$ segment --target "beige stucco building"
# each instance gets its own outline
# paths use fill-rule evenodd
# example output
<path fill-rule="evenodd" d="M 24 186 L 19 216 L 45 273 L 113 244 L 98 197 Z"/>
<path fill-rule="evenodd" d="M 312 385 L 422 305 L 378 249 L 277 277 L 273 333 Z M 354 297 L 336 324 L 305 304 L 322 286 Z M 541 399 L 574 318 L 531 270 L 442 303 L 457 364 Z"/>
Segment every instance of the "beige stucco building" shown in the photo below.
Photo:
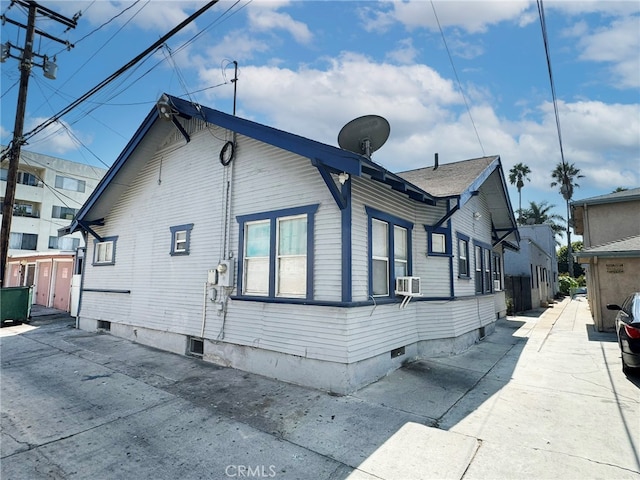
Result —
<path fill-rule="evenodd" d="M 585 266 L 587 279 L 588 299 L 596 327 L 601 331 L 614 330 L 615 312 L 605 309 L 608 303 L 621 304 L 625 297 L 635 291 L 640 291 L 640 187 L 628 190 L 571 202 L 575 234 L 583 235 L 584 250 L 574 254 L 575 260 Z"/>

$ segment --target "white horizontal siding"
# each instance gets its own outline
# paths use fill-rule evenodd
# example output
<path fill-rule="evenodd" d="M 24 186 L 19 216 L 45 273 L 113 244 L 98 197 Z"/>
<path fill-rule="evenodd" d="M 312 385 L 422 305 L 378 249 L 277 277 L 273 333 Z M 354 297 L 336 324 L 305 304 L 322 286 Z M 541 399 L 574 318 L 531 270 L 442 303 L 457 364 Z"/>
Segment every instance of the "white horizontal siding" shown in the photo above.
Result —
<path fill-rule="evenodd" d="M 232 300 L 228 306 L 227 318 L 224 325 L 224 341 L 282 352 L 303 357 L 338 362 L 347 362 L 347 345 L 348 337 L 344 312 L 347 310 L 337 307 L 303 306 L 287 304 L 278 304 Z M 220 336 L 221 322 L 210 323 L 205 336 L 214 339 Z"/>
<path fill-rule="evenodd" d="M 412 302 L 402 311 L 397 304 L 355 308 L 343 308 L 228 300 L 226 315 L 203 294 L 208 270 L 216 266 L 225 252 L 237 260 L 240 247 L 237 216 L 316 204 L 314 239 L 314 300 L 341 301 L 342 263 L 351 261 L 353 265 L 353 300 L 368 299 L 367 205 L 414 223 L 412 242 L 413 273 L 423 279 L 425 296 L 449 296 L 449 262 L 447 258 L 428 257 L 425 224 L 432 224 L 446 213 L 444 207 L 433 208 L 410 200 L 405 196 L 365 179 L 353 178 L 352 259 L 341 259 L 341 213 L 316 168 L 307 159 L 238 135 L 235 160 L 225 170 L 217 159 L 226 138 L 224 129 L 202 130 L 195 120 L 187 125 L 191 134 L 190 143 L 173 131 L 159 152 L 148 159 L 130 188 L 122 195 L 97 232 L 105 236 L 118 235 L 115 266 L 93 267 L 88 261 L 84 282 L 84 288 L 130 290 L 130 294 L 84 292 L 81 316 L 187 335 L 201 336 L 205 308 L 204 336 L 208 339 L 261 348 L 314 359 L 341 362 L 358 361 L 417 341 L 435 338 L 449 338 L 473 325 L 455 317 L 469 314 L 469 304 L 462 308 L 455 302 Z M 170 256 L 171 226 L 194 223 L 188 256 Z M 470 221 L 466 212 L 456 227 L 474 239 L 481 234 L 480 226 Z M 227 249 L 224 243 L 224 200 L 227 196 L 227 183 L 232 204 L 229 214 L 230 241 Z M 488 316 L 483 302 L 480 309 L 484 321 L 493 317 L 493 306 Z M 482 203 L 475 198 L 470 201 L 470 208 L 483 209 Z M 90 241 L 87 258 L 92 258 L 93 245 Z M 486 232 L 481 238 L 487 243 L 491 241 Z"/>

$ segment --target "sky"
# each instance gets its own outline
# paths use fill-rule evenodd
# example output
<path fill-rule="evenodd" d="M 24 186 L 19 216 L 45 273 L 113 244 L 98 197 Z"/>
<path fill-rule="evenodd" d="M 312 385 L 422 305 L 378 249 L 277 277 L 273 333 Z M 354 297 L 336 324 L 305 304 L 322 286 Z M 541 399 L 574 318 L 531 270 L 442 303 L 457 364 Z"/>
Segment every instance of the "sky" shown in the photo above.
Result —
<path fill-rule="evenodd" d="M 437 151 L 441 164 L 489 155 L 499 155 L 506 175 L 516 163 L 524 163 L 532 171 L 522 190 L 523 208 L 533 201 L 554 206 L 552 212 L 566 216 L 566 205 L 557 187 L 551 187 L 551 172 L 562 159 L 578 168 L 582 175 L 573 200 L 640 186 L 640 1 L 427 1 L 423 0 L 389 1 L 221 0 L 159 48 L 43 131 L 28 138 L 23 149 L 105 168 L 111 165 L 164 92 L 232 114 L 235 93 L 236 115 L 335 146 L 340 129 L 352 119 L 373 113 L 387 119 L 391 128 L 388 140 L 371 158 L 394 173 L 432 165 Z M 37 34 L 33 51 L 54 60 L 58 67 L 56 80 L 45 79 L 42 68 L 34 67 L 30 78 L 24 130 L 27 134 L 120 69 L 207 2 L 203 1 L 52 1 L 40 0 L 40 4 L 68 18 L 81 11 L 76 28 L 69 29 L 45 17 L 38 17 L 36 28 L 73 45 L 73 49 Z M 7 146 L 13 135 L 20 73 L 17 60 L 9 57 L 1 66 L 1 143 Z M 2 26 L 1 42 L 23 47 L 25 31 L 9 23 Z M 27 24 L 25 9 L 1 0 L 0 11 L 8 18 Z M 556 102 L 555 108 L 538 6 L 542 6 Z M 508 184 L 513 209 L 518 207 L 517 188 Z M 238 65 L 238 81 L 234 83 L 234 61 Z"/>

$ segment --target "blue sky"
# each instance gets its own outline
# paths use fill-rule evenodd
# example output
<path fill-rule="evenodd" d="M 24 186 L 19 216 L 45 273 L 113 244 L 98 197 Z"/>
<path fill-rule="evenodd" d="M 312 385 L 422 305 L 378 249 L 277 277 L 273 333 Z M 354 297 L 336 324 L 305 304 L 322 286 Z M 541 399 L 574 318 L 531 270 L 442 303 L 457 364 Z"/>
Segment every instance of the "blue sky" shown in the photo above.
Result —
<path fill-rule="evenodd" d="M 394 172 L 431 165 L 436 151 L 442 164 L 496 153 L 501 156 L 505 172 L 521 161 L 533 170 L 523 190 L 523 203 L 547 201 L 564 214 L 564 200 L 550 184 L 550 173 L 561 158 L 537 2 L 488 1 L 248 1 L 221 1 L 170 41 L 166 45 L 43 132 L 30 138 L 26 149 L 97 166 L 111 165 L 163 91 L 230 113 L 233 105 L 233 61 L 238 62 L 237 115 L 336 146 L 339 129 L 353 118 L 372 113 L 386 117 L 392 127 L 389 140 L 372 158 Z M 565 160 L 579 168 L 584 176 L 573 199 L 609 193 L 618 187 L 640 187 L 640 3 L 636 1 L 544 1 L 544 7 Z M 37 28 L 76 44 L 69 52 L 52 40 L 36 38 L 36 52 L 57 58 L 57 80 L 48 80 L 36 66 L 30 80 L 25 132 L 30 131 L 117 70 L 206 2 L 200 1 L 44 1 L 40 4 L 69 17 L 82 10 L 77 29 L 67 32 L 57 23 L 39 18 Z M 1 64 L 2 144 L 9 143 L 13 131 L 19 76 L 18 61 L 12 58 Z M 2 41 L 22 46 L 25 34 L 8 23 L 2 27 Z M 3 0 L 0 9 L 7 17 L 26 24 L 25 11 Z M 512 205 L 517 209 L 517 191 L 510 186 Z M 96 29 L 128 8 L 102 28 Z"/>

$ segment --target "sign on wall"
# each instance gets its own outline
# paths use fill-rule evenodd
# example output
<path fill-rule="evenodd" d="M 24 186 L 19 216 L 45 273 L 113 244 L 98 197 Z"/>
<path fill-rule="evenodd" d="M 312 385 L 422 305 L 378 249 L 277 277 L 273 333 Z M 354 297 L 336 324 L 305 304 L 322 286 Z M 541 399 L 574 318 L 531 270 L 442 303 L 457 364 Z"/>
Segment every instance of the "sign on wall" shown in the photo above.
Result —
<path fill-rule="evenodd" d="M 624 264 L 622 263 L 606 263 L 606 269 L 607 273 L 615 273 L 613 274 L 619 273 L 623 273 L 624 271 Z"/>

